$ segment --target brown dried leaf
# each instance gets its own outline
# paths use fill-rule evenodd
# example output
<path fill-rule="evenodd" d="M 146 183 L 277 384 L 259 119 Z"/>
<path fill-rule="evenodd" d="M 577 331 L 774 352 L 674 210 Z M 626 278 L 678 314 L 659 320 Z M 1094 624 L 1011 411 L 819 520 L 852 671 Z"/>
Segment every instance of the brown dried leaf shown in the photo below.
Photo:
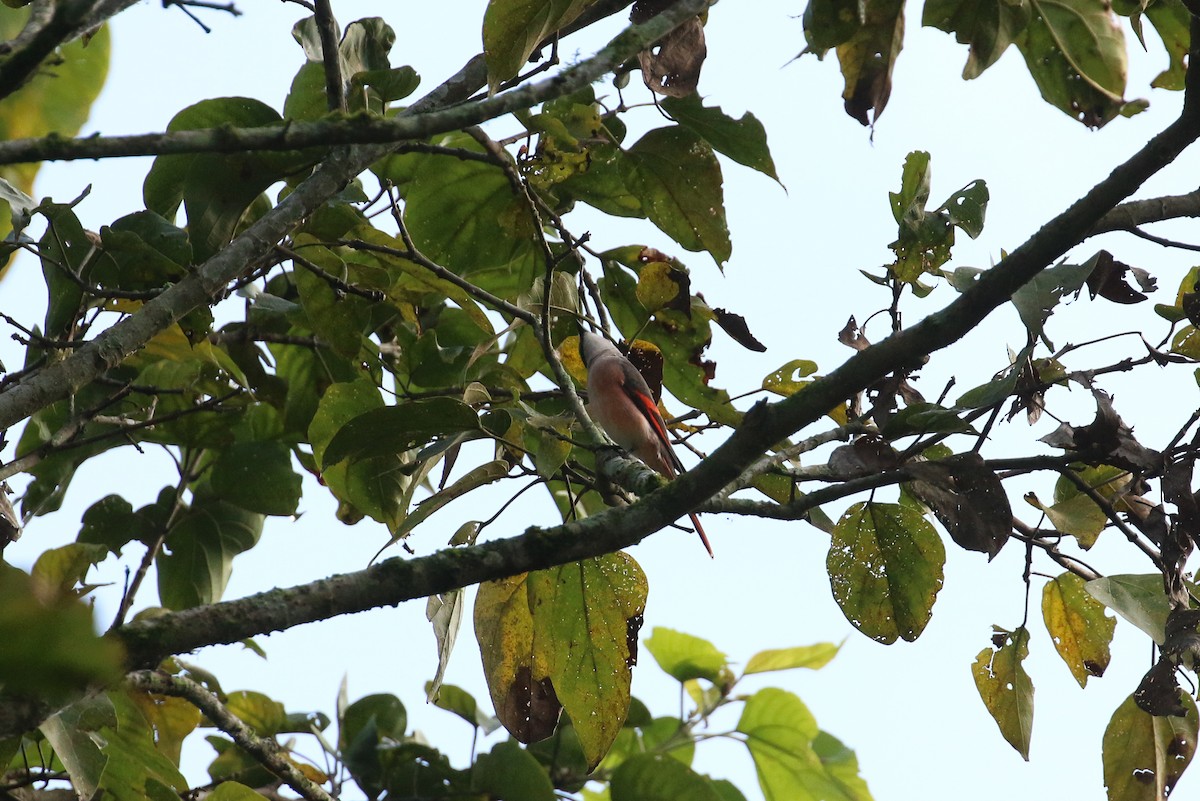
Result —
<path fill-rule="evenodd" d="M 717 324 L 732 338 L 747 349 L 758 352 L 765 352 L 767 348 L 751 334 L 744 316 L 719 308 L 713 308 Z"/>
<path fill-rule="evenodd" d="M 912 493 L 929 507 L 957 544 L 962 548 L 988 554 L 989 560 L 995 557 L 1009 538 L 1011 532 L 1012 510 L 1000 480 L 977 453 L 965 453 L 935 462 L 915 463 L 910 468 L 918 478 L 908 485 Z"/>
<path fill-rule="evenodd" d="M 682 24 L 649 49 L 641 52 L 638 56 L 645 84 L 655 93 L 675 97 L 683 97 L 693 94 L 696 90 L 701 70 L 707 53 L 703 23 L 698 17 Z"/>
<path fill-rule="evenodd" d="M 1096 255 L 1094 268 L 1087 278 L 1086 283 L 1092 298 L 1099 296 L 1118 304 L 1132 304 L 1146 300 L 1145 292 L 1157 289 L 1156 281 L 1146 270 L 1133 267 L 1117 260 L 1106 250 L 1102 250 Z M 1126 273 L 1130 272 L 1142 291 L 1135 290 L 1126 280 Z"/>

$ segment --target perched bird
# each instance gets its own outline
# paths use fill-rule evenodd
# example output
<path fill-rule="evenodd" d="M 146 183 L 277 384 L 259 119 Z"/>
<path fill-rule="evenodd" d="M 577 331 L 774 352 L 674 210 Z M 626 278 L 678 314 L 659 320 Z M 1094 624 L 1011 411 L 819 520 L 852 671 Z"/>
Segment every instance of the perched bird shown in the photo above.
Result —
<path fill-rule="evenodd" d="M 669 478 L 674 478 L 685 470 L 670 444 L 666 426 L 648 385 L 641 373 L 615 346 L 602 336 L 580 330 L 580 353 L 588 372 L 587 381 L 590 415 L 618 445 L 631 453 L 657 472 Z M 696 513 L 689 513 L 689 518 L 710 556 L 714 553 Z"/>

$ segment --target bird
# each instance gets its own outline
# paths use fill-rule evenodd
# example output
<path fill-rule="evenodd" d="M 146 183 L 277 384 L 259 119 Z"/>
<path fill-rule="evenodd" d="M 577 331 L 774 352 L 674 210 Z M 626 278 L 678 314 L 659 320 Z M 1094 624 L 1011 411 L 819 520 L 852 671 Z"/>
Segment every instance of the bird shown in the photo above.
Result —
<path fill-rule="evenodd" d="M 655 471 L 671 480 L 685 470 L 670 442 L 666 425 L 645 379 L 632 362 L 604 337 L 580 328 L 579 352 L 586 368 L 589 413 L 615 443 L 638 458 Z M 689 518 L 711 558 L 715 555 L 696 513 L 689 513 Z"/>

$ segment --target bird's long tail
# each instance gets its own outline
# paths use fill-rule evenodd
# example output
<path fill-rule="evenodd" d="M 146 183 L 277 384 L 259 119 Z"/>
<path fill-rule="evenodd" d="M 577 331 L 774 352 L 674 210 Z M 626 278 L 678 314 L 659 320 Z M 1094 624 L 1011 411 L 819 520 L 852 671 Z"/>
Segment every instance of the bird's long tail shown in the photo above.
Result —
<path fill-rule="evenodd" d="M 689 517 L 695 529 L 708 553 L 711 558 L 716 558 L 714 554 L 704 529 L 700 523 L 698 516 L 694 513 L 690 513 Z"/>

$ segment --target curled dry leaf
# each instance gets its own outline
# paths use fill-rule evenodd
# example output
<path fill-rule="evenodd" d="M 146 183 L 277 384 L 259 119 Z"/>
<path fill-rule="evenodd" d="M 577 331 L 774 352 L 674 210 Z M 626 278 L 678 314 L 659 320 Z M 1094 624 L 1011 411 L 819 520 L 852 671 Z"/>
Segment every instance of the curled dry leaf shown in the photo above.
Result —
<path fill-rule="evenodd" d="M 1107 250 L 1102 250 L 1095 256 L 1095 266 L 1085 281 L 1093 299 L 1099 296 L 1115 303 L 1124 304 L 1132 304 L 1141 302 L 1147 299 L 1145 293 L 1153 291 L 1157 288 L 1157 282 L 1146 270 L 1134 267 L 1116 260 Z M 1137 290 L 1127 282 L 1127 275 L 1131 275 L 1138 286 Z"/>
<path fill-rule="evenodd" d="M 1092 390 L 1097 402 L 1097 416 L 1091 424 L 1081 427 L 1075 427 L 1065 423 L 1039 440 L 1049 445 L 1069 450 L 1103 454 L 1105 463 L 1124 468 L 1136 473 L 1155 472 L 1162 464 L 1163 454 L 1140 444 L 1133 436 L 1132 430 L 1115 411 L 1110 397 L 1101 390 Z"/>
<path fill-rule="evenodd" d="M 683 97 L 693 94 L 696 90 L 701 70 L 707 53 L 703 22 L 699 16 L 682 24 L 650 48 L 641 52 L 638 56 L 645 84 L 655 93 L 675 97 Z M 655 2 L 639 2 L 635 4 L 631 13 L 631 20 L 636 23 L 644 22 L 656 15 L 670 3 Z"/>
<path fill-rule="evenodd" d="M 870 346 L 870 342 L 865 336 L 857 324 L 856 318 L 852 315 L 838 334 L 838 341 L 843 344 L 857 351 L 863 350 Z"/>
<path fill-rule="evenodd" d="M 764 352 L 768 349 L 751 333 L 743 316 L 720 308 L 713 308 L 717 324 L 732 338 L 747 349 L 758 352 Z"/>

